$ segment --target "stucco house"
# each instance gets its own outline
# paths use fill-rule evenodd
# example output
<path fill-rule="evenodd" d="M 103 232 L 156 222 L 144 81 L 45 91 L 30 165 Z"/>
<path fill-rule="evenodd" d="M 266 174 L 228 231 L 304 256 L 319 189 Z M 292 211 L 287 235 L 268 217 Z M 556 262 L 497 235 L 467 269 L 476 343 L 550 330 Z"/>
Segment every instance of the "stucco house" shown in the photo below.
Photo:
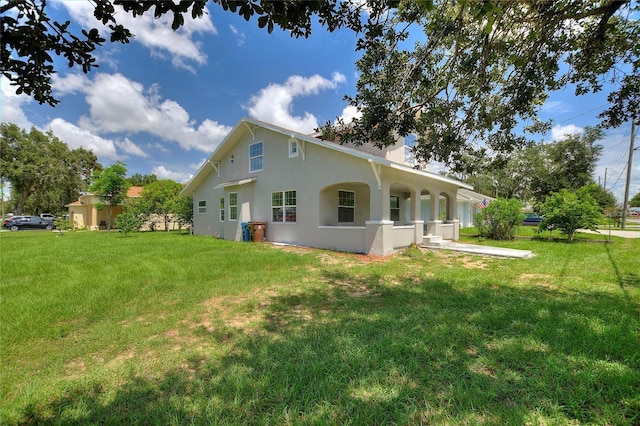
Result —
<path fill-rule="evenodd" d="M 383 256 L 392 254 L 396 249 L 442 239 L 459 239 L 458 189 L 472 190 L 471 186 L 453 179 L 413 167 L 410 149 L 416 138 L 399 139 L 397 145 L 381 150 L 372 146 L 354 147 L 346 146 L 249 118 L 243 118 L 232 130 L 201 167 L 181 192 L 182 196 L 192 196 L 194 204 L 193 233 L 197 235 L 210 235 L 240 242 L 243 238 L 242 222 L 259 221 L 266 223 L 265 238 L 269 241 Z"/>
<path fill-rule="evenodd" d="M 101 202 L 98 197 L 91 193 L 85 193 L 79 197 L 79 199 L 65 206 L 68 210 L 69 218 L 75 229 L 83 229 L 92 230 L 107 229 L 108 213 L 107 209 L 99 210 L 95 206 Z M 143 189 L 141 186 L 132 186 L 127 191 L 127 198 L 135 198 L 139 197 Z M 113 206 L 112 217 L 112 222 L 122 211 L 122 205 Z"/>

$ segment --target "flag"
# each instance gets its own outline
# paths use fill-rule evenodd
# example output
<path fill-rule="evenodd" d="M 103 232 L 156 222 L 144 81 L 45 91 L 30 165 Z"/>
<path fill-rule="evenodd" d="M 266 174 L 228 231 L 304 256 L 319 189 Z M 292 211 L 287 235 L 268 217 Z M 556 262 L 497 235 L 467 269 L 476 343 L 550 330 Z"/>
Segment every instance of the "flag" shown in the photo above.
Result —
<path fill-rule="evenodd" d="M 486 204 L 486 199 L 484 199 L 478 203 L 477 206 L 478 208 L 483 209 L 486 207 L 487 203 Z"/>

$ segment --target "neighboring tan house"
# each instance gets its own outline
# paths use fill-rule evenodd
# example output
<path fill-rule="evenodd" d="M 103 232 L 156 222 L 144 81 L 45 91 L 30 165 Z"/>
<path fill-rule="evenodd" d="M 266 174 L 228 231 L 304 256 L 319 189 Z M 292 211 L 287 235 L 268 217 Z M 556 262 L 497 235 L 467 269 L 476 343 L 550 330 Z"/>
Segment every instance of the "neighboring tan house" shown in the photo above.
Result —
<path fill-rule="evenodd" d="M 375 255 L 389 255 L 399 248 L 445 238 L 454 240 L 459 238 L 458 189 L 473 189 L 468 184 L 426 171 L 413 168 L 410 148 L 416 138 L 405 138 L 392 147 L 382 150 L 369 147 L 355 149 L 245 117 L 238 123 L 211 155 L 181 192 L 181 196 L 192 196 L 194 204 L 193 234 L 215 236 L 229 240 L 243 241 L 243 222 L 258 221 L 266 223 L 265 238 L 269 241 Z"/>
<path fill-rule="evenodd" d="M 83 229 L 92 230 L 107 229 L 108 211 L 107 207 L 101 210 L 96 209 L 96 205 L 101 202 L 99 198 L 91 193 L 87 193 L 80 196 L 78 200 L 67 205 L 69 218 L 75 229 Z M 142 186 L 131 186 L 127 192 L 127 198 L 138 198 L 143 190 Z M 115 205 L 112 211 L 112 222 L 122 211 L 122 205 Z M 114 226 L 111 223 L 111 228 Z"/>

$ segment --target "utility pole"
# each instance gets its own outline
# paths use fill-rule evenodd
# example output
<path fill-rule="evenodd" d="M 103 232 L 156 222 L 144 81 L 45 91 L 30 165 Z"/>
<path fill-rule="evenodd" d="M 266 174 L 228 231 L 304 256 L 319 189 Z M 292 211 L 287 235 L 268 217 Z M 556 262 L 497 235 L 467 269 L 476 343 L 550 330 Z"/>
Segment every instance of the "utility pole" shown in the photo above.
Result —
<path fill-rule="evenodd" d="M 624 198 L 623 207 L 621 227 L 624 230 L 626 226 L 626 219 L 627 213 L 630 184 L 632 167 L 632 159 L 634 150 L 635 132 L 635 119 L 633 117 L 631 127 L 631 134 L 628 160 L 626 181 Z"/>

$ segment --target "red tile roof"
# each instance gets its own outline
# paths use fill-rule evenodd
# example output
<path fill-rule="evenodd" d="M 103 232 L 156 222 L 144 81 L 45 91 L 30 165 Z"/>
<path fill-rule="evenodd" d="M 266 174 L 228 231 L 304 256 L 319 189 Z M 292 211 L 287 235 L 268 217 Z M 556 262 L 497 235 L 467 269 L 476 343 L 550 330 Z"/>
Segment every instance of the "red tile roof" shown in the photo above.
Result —
<path fill-rule="evenodd" d="M 141 186 L 132 186 L 128 189 L 127 193 L 127 197 L 132 198 L 138 197 L 140 196 L 143 189 L 143 187 Z"/>

